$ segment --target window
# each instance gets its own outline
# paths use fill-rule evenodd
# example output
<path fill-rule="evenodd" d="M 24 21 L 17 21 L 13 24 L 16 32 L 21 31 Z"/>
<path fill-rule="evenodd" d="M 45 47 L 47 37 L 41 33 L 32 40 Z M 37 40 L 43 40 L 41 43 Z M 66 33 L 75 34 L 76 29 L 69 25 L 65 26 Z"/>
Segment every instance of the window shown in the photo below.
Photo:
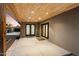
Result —
<path fill-rule="evenodd" d="M 44 23 L 46 24 L 41 24 L 41 36 L 45 37 L 46 38 L 50 37 L 49 36 L 49 23 Z"/>
<path fill-rule="evenodd" d="M 34 36 L 35 34 L 35 25 L 33 24 L 26 24 L 26 36 Z"/>

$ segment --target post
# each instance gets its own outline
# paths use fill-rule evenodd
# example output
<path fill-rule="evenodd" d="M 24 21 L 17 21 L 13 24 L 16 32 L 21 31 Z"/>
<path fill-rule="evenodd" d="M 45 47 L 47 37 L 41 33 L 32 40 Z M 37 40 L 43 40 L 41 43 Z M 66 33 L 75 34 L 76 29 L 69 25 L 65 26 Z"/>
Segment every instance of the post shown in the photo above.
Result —
<path fill-rule="evenodd" d="M 0 56 L 2 56 L 6 55 L 6 19 L 4 11 L 5 7 L 4 3 L 3 5 L 2 3 L 0 6 Z"/>

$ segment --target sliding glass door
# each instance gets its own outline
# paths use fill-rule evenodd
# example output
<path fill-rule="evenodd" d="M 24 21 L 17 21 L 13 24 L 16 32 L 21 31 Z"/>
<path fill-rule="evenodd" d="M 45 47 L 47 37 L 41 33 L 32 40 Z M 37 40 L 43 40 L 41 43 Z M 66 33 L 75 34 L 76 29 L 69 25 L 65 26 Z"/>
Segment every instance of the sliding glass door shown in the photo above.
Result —
<path fill-rule="evenodd" d="M 35 36 L 35 25 L 33 24 L 26 24 L 26 36 Z"/>

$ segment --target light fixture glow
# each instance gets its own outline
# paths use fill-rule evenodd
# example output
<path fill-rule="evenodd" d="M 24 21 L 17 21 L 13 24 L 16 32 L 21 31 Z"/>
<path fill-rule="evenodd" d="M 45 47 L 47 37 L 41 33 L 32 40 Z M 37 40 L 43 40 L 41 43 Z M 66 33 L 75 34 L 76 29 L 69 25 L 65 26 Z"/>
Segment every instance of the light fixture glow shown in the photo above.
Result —
<path fill-rule="evenodd" d="M 48 12 L 46 12 L 46 15 L 48 15 Z"/>
<path fill-rule="evenodd" d="M 42 18 L 39 17 L 38 19 L 40 20 Z"/>
<path fill-rule="evenodd" d="M 30 12 L 33 14 L 34 14 L 34 11 Z"/>

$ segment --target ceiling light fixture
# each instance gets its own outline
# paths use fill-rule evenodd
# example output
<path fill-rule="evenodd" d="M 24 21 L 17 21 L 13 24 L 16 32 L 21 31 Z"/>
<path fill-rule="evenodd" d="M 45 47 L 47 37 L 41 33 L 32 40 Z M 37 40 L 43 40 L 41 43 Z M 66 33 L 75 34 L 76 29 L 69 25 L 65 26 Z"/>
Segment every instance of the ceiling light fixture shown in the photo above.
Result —
<path fill-rule="evenodd" d="M 48 15 L 48 12 L 46 12 L 46 15 Z"/>
<path fill-rule="evenodd" d="M 38 19 L 40 20 L 42 18 L 39 17 Z"/>
<path fill-rule="evenodd" d="M 34 11 L 30 12 L 33 14 L 34 14 Z"/>

